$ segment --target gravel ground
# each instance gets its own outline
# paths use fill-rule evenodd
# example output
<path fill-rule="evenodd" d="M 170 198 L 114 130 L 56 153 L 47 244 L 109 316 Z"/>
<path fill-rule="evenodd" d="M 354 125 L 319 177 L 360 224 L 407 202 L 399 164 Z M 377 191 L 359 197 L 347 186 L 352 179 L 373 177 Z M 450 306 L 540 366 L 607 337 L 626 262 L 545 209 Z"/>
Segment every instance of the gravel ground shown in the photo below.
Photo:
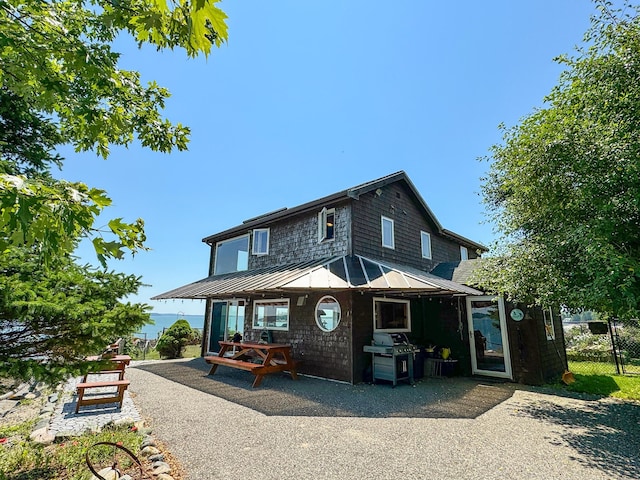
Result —
<path fill-rule="evenodd" d="M 238 477 L 269 479 L 422 479 L 427 478 L 450 479 L 640 479 L 640 409 L 636 403 L 602 399 L 568 398 L 510 384 L 491 384 L 468 379 L 428 379 L 415 386 L 401 385 L 393 389 L 386 385 L 346 385 L 303 377 L 296 383 L 286 376 L 274 375 L 266 377 L 261 388 L 251 389 L 252 374 L 221 367 L 213 377 L 206 377 L 207 364 L 198 360 L 166 363 L 164 369 L 153 363 L 132 366 L 128 371 L 134 401 L 143 416 L 149 420 L 156 436 L 184 466 L 190 480 L 209 480 Z M 244 405 L 235 401 L 244 398 Z"/>

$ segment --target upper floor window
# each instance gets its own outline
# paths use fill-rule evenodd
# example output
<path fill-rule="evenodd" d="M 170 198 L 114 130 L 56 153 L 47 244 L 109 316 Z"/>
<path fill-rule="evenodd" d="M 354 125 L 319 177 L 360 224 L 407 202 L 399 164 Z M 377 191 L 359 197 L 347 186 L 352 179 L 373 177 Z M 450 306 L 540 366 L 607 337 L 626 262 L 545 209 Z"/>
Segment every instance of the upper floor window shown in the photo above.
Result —
<path fill-rule="evenodd" d="M 391 219 L 383 216 L 381 217 L 382 237 L 382 246 L 388 248 L 393 249 L 395 248 L 394 229 L 394 221 Z"/>
<path fill-rule="evenodd" d="M 335 231 L 335 208 L 327 209 L 325 206 L 318 214 L 318 242 L 334 239 Z"/>
<path fill-rule="evenodd" d="M 422 258 L 428 259 L 432 259 L 431 244 L 431 238 L 429 233 L 421 231 L 421 246 Z"/>
<path fill-rule="evenodd" d="M 248 269 L 249 239 L 249 235 L 242 236 L 223 241 L 217 243 L 214 270 L 214 275 L 240 271 L 244 271 Z"/>
<path fill-rule="evenodd" d="M 253 229 L 252 255 L 267 255 L 269 252 L 269 239 L 270 231 L 268 227 L 264 229 Z"/>
<path fill-rule="evenodd" d="M 468 251 L 467 247 L 461 246 L 460 247 L 460 254 L 461 260 L 468 260 Z"/>

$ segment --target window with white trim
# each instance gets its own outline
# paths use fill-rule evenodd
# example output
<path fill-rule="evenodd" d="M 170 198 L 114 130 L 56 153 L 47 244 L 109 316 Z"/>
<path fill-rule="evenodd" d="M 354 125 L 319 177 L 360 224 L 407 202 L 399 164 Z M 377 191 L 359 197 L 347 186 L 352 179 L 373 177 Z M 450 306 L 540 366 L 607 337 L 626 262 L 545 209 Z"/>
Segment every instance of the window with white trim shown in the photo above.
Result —
<path fill-rule="evenodd" d="M 242 271 L 246 271 L 248 267 L 249 239 L 249 235 L 242 236 L 219 242 L 216 245 L 216 251 L 214 269 L 214 275 Z"/>
<path fill-rule="evenodd" d="M 394 229 L 394 222 L 392 219 L 382 216 L 381 217 L 382 242 L 382 246 L 386 248 L 393 249 L 395 248 Z"/>
<path fill-rule="evenodd" d="M 422 258 L 428 259 L 432 259 L 431 244 L 431 238 L 429 233 L 421 230 L 421 248 Z"/>
<path fill-rule="evenodd" d="M 411 332 L 410 301 L 397 299 L 379 298 L 374 297 L 373 301 L 374 319 L 374 331 L 379 332 Z"/>
<path fill-rule="evenodd" d="M 316 323 L 321 330 L 325 332 L 330 332 L 336 329 L 341 319 L 341 308 L 338 300 L 331 296 L 323 296 L 318 302 L 316 306 Z"/>
<path fill-rule="evenodd" d="M 460 247 L 460 254 L 461 260 L 468 260 L 468 251 L 467 247 L 461 246 Z"/>
<path fill-rule="evenodd" d="M 263 229 L 253 229 L 252 255 L 267 255 L 269 252 L 269 244 L 270 228 L 265 228 Z"/>
<path fill-rule="evenodd" d="M 547 340 L 555 340 L 555 329 L 553 319 L 553 312 L 551 308 L 549 308 L 547 313 L 547 309 L 543 309 L 543 315 L 545 331 Z"/>
<path fill-rule="evenodd" d="M 318 214 L 318 242 L 322 242 L 328 240 L 333 240 L 335 235 L 335 208 L 327 209 L 325 206 Z"/>
<path fill-rule="evenodd" d="M 253 304 L 253 320 L 252 325 L 254 329 L 260 329 L 288 331 L 289 321 L 289 299 L 276 299 L 272 300 L 256 300 Z"/>

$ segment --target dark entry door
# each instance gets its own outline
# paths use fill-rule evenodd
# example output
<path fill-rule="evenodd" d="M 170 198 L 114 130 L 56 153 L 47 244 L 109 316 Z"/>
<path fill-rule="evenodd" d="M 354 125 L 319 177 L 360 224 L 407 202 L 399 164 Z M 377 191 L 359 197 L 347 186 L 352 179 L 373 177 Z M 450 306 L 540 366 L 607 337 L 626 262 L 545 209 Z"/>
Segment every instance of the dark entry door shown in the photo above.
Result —
<path fill-rule="evenodd" d="M 220 347 L 218 342 L 224 339 L 227 315 L 227 301 L 223 302 L 217 302 L 213 303 L 211 317 L 208 347 L 208 352 L 218 352 Z"/>

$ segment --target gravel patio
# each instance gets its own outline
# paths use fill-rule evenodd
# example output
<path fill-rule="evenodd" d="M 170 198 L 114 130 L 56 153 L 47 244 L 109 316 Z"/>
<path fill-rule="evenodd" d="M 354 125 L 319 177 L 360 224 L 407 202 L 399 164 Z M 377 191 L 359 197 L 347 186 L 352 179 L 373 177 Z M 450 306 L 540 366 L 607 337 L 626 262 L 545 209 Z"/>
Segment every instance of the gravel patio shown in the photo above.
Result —
<path fill-rule="evenodd" d="M 155 436 L 164 442 L 194 480 L 208 480 L 242 476 L 264 479 L 366 478 L 371 479 L 543 479 L 554 478 L 584 480 L 640 478 L 640 409 L 637 403 L 595 398 L 562 396 L 542 389 L 463 378 L 421 380 L 414 388 L 404 383 L 393 389 L 388 385 L 349 385 L 302 376 L 298 382 L 285 375 L 268 375 L 258 389 L 251 388 L 252 374 L 220 366 L 215 376 L 207 376 L 209 366 L 201 359 L 176 361 L 133 364 L 127 371 L 135 404 L 153 428 Z"/>

